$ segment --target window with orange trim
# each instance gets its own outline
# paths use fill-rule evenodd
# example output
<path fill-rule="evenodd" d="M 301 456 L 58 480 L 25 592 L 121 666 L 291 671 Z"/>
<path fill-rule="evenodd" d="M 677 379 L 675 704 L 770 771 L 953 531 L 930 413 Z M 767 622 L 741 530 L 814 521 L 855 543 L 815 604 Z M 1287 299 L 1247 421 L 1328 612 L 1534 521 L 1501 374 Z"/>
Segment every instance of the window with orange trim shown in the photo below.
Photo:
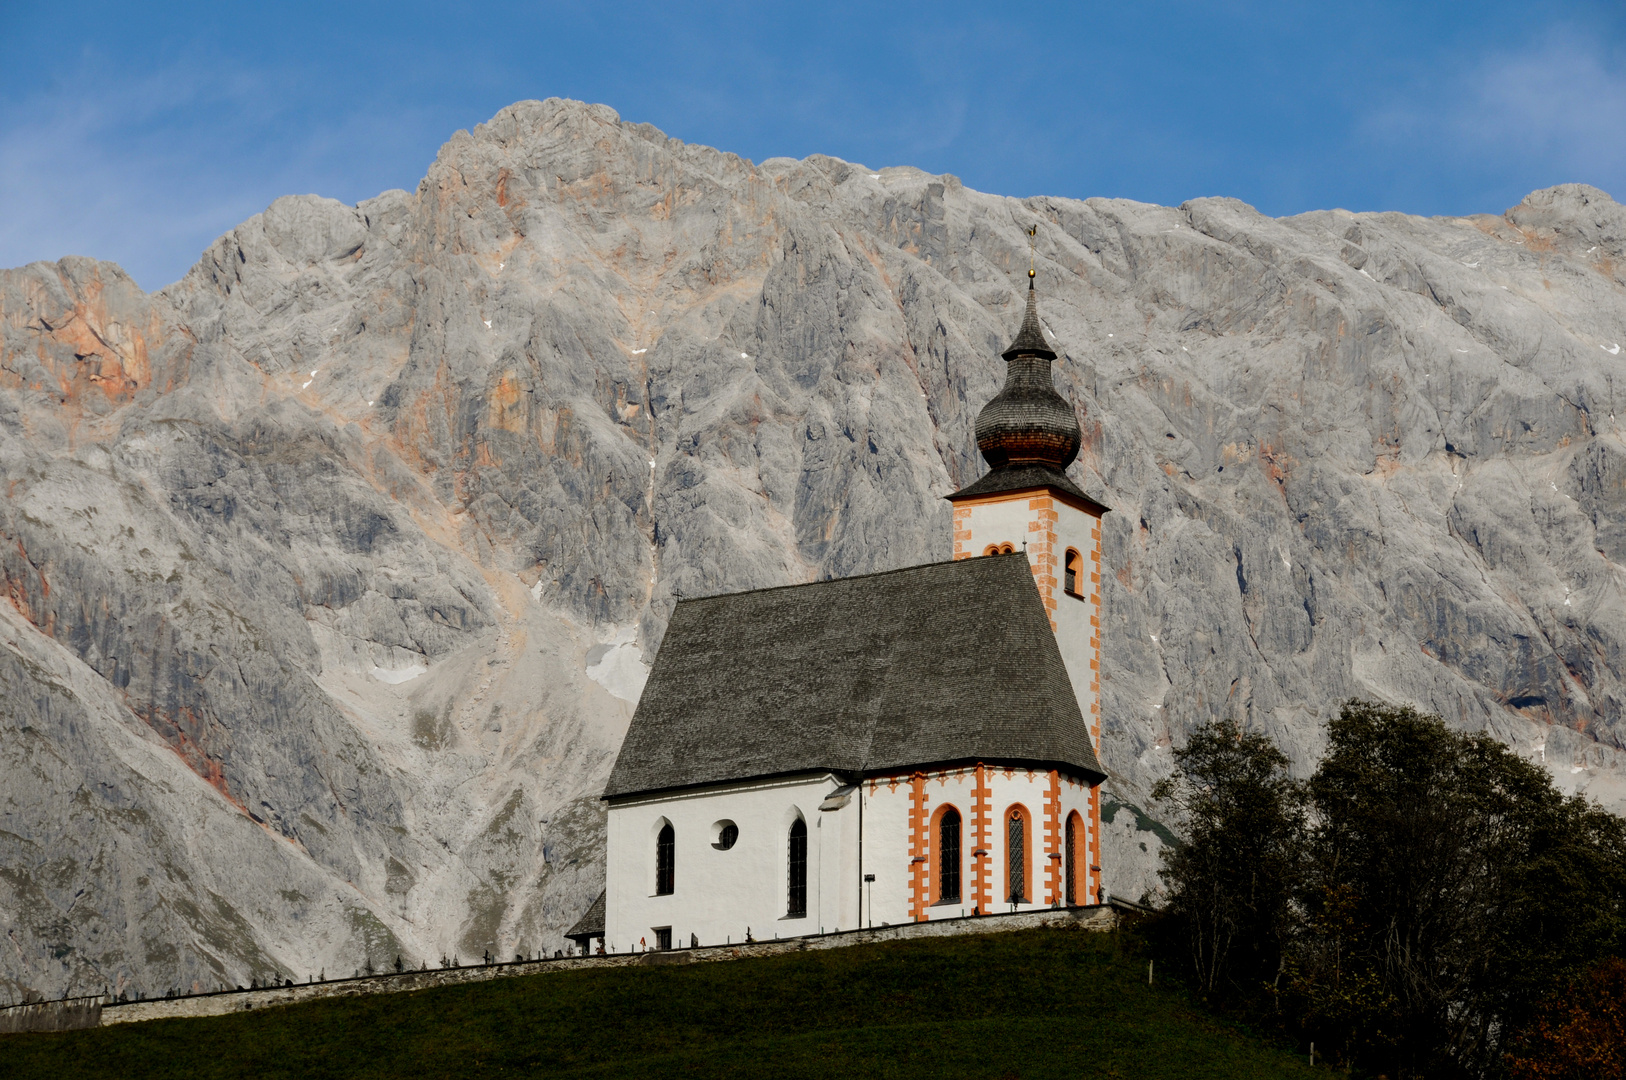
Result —
<path fill-rule="evenodd" d="M 943 806 L 935 816 L 935 825 L 932 834 L 936 842 L 933 851 L 933 874 L 935 889 L 935 901 L 939 903 L 957 902 L 961 899 L 962 817 L 954 806 Z"/>
<path fill-rule="evenodd" d="M 1024 817 L 1020 810 L 1013 810 L 1007 820 L 1008 880 L 1008 899 L 1011 904 L 1027 903 L 1028 893 L 1026 867 L 1026 833 Z"/>
<path fill-rule="evenodd" d="M 1077 906 L 1082 891 L 1079 868 L 1078 855 L 1083 839 L 1084 828 L 1081 816 L 1075 810 L 1066 818 L 1064 840 L 1064 878 L 1065 900 L 1067 906 Z"/>
<path fill-rule="evenodd" d="M 1076 549 L 1069 548 L 1066 552 L 1064 567 L 1064 589 L 1067 594 L 1082 598 L 1082 583 L 1084 578 L 1082 557 Z"/>
<path fill-rule="evenodd" d="M 1006 888 L 1005 897 L 1007 902 L 1013 904 L 1032 903 L 1031 885 L 1032 814 L 1023 806 L 1016 804 L 1007 809 L 1005 816 Z"/>

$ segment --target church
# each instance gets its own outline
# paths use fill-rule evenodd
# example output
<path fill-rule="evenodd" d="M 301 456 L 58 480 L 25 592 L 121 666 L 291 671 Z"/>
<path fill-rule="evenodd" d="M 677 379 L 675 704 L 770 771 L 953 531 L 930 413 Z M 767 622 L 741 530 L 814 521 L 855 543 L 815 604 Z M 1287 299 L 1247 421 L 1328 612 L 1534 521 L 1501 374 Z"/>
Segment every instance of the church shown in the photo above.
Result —
<path fill-rule="evenodd" d="M 1097 903 L 1102 898 L 1100 820 L 1101 517 L 1108 509 L 1079 490 L 1062 471 L 1078 454 L 1082 432 L 1073 408 L 1053 389 L 1053 352 L 1039 324 L 1031 270 L 1024 320 L 1008 350 L 1006 384 L 978 415 L 975 438 L 991 471 L 952 495 L 952 561 L 828 581 L 678 601 L 603 796 L 608 805 L 606 889 L 569 936 L 612 952 L 764 940 L 890 924 Z"/>

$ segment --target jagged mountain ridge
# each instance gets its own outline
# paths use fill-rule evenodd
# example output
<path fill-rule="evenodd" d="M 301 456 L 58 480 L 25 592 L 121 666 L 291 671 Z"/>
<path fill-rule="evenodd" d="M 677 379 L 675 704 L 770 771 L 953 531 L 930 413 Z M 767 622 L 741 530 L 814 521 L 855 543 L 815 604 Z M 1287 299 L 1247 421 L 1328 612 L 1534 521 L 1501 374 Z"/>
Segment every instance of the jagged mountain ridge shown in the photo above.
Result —
<path fill-rule="evenodd" d="M 826 157 L 753 163 L 622 121 L 605 106 L 522 102 L 446 144 L 420 186 L 353 206 L 287 197 L 217 241 L 182 281 L 149 296 L 111 264 L 76 258 L 0 273 L 0 573 L 9 603 L 0 606 L 0 903 L 12 940 L 0 977 L 16 993 L 105 985 L 143 989 L 341 973 L 364 964 L 551 949 L 598 885 L 600 790 L 674 597 L 886 569 L 948 555 L 946 494 L 980 474 L 971 425 L 1003 377 L 998 354 L 1018 321 L 1030 224 L 1060 390 L 1079 407 L 1087 446 L 1070 475 L 1106 505 L 1105 759 L 1118 800 L 1139 803 L 1184 730 L 1227 713 L 1271 734 L 1307 768 L 1326 715 L 1351 694 L 1416 703 L 1543 759 L 1565 785 L 1620 805 L 1626 462 L 1612 386 L 1626 329 L 1626 210 L 1578 184 L 1536 193 L 1502 217 L 1435 219 L 1328 211 L 1275 221 L 1224 198 L 1165 208 L 1117 200 L 995 198 L 910 168 L 868 169 Z M 1112 816 L 1108 872 L 1116 892 L 1144 889 L 1157 834 L 1134 806 Z"/>

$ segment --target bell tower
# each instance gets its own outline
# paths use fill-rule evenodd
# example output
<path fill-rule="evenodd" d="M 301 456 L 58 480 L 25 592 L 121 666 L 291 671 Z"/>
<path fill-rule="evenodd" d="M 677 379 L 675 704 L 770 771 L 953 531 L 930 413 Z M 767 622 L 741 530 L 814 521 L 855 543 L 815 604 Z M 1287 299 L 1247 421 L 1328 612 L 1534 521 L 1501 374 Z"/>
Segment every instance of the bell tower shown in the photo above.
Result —
<path fill-rule="evenodd" d="M 947 497 L 953 505 L 953 559 L 1025 550 L 1097 755 L 1100 751 L 1101 518 L 1109 509 L 1080 491 L 1063 470 L 1078 456 L 1082 433 L 1073 407 L 1054 389 L 1051 366 L 1055 356 L 1038 320 L 1034 270 L 1030 268 L 1025 315 L 1015 338 L 1003 354 L 1008 370 L 1002 390 L 980 411 L 975 430 L 979 449 L 991 470 L 979 480 Z M 1099 787 L 1091 788 L 1089 834 L 1089 894 L 1099 888 Z"/>

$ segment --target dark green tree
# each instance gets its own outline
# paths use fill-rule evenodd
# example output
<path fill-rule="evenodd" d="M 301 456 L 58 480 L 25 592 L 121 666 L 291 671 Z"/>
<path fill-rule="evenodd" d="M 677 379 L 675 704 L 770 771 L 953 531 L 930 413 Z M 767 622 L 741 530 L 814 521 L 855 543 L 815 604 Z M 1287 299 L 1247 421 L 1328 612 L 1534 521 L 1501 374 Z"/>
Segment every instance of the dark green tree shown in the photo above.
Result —
<path fill-rule="evenodd" d="M 1283 971 L 1284 955 L 1295 929 L 1294 892 L 1302 876 L 1304 791 L 1288 774 L 1288 760 L 1265 735 L 1245 732 L 1228 720 L 1200 728 L 1174 755 L 1175 773 L 1155 788 L 1154 796 L 1177 807 L 1185 826 L 1183 843 L 1166 853 L 1163 875 L 1169 894 L 1165 923 L 1180 947 L 1204 995 L 1224 994 L 1240 1002 L 1262 1002 Z"/>
<path fill-rule="evenodd" d="M 1284 997 L 1302 1032 L 1346 1059 L 1392 1076 L 1492 1076 L 1500 1070 L 1507 1036 L 1528 1023 L 1537 1002 L 1602 951 L 1619 947 L 1623 895 L 1621 819 L 1557 792 L 1546 772 L 1488 736 L 1453 733 L 1437 716 L 1351 701 L 1329 728 L 1329 750 L 1310 782 L 1310 854 L 1299 896 L 1306 932 L 1294 943 Z"/>
<path fill-rule="evenodd" d="M 1327 752 L 1307 784 L 1290 779 L 1287 759 L 1265 738 L 1227 722 L 1201 728 L 1175 756 L 1176 771 L 1155 793 L 1179 807 L 1184 843 L 1164 853 L 1169 902 L 1157 927 L 1205 998 L 1230 1012 L 1272 1022 L 1357 1070 L 1392 1079 L 1507 1076 L 1510 1046 L 1527 1055 L 1551 1041 L 1553 1005 L 1577 976 L 1603 957 L 1626 955 L 1626 820 L 1557 790 L 1547 772 L 1488 736 L 1455 733 L 1435 715 L 1352 700 L 1329 726 Z"/>

